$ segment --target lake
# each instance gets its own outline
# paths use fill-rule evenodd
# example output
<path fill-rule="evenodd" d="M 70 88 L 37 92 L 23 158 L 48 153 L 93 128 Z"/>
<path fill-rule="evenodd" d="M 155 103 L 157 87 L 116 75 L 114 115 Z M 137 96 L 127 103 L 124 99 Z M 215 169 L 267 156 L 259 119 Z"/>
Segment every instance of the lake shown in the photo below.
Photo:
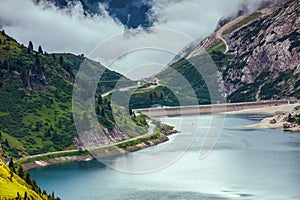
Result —
<path fill-rule="evenodd" d="M 195 118 L 194 116 L 176 117 L 169 117 L 161 118 L 162 121 L 174 126 L 183 132 L 170 137 L 170 142 L 136 152 L 117 157 L 107 166 L 98 161 L 78 162 L 50 166 L 43 168 L 30 170 L 32 178 L 37 180 L 38 184 L 49 192 L 53 191 L 63 199 L 78 199 L 87 200 L 92 199 L 117 200 L 149 200 L 155 199 L 170 200 L 233 199 L 270 199 L 274 200 L 291 199 L 300 199 L 300 192 L 299 188 L 300 182 L 300 133 L 289 133 L 278 129 L 274 130 L 268 129 L 264 130 L 246 129 L 242 126 L 256 123 L 265 116 L 259 115 L 227 115 L 224 124 L 221 135 L 216 145 L 211 153 L 203 159 L 199 159 L 199 152 L 208 128 L 222 122 L 217 115 L 211 123 L 211 115 L 199 116 L 200 122 L 196 127 L 196 134 L 187 150 L 180 154 L 170 164 L 157 161 L 163 156 L 159 149 L 168 148 L 176 139 L 179 144 L 186 146 L 186 133 L 190 126 L 181 122 L 192 122 Z M 154 172 L 135 174 L 128 170 L 133 168 L 127 168 L 127 173 L 122 167 L 125 160 L 134 166 L 147 169 L 151 160 L 155 168 Z M 144 154 L 147 158 L 144 163 L 140 158 Z M 169 149 L 172 153 L 177 152 Z"/>

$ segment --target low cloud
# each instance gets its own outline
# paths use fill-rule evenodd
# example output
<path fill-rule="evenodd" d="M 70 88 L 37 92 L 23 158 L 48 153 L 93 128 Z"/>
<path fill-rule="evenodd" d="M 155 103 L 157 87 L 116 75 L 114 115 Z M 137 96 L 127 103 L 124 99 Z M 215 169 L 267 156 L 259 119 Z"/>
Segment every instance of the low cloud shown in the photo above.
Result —
<path fill-rule="evenodd" d="M 60 9 L 49 3 L 42 2 L 37 5 L 30 0 L 2 0 L 0 10 L 0 23 L 5 31 L 20 42 L 27 45 L 30 40 L 34 43 L 35 47 L 42 44 L 43 49 L 48 52 L 69 52 L 77 54 L 84 53 L 86 56 L 98 44 L 117 34 L 124 32 L 125 28 L 123 24 L 119 23 L 107 14 L 103 6 L 99 5 L 102 10 L 102 15 L 86 15 L 80 2 L 70 4 L 66 8 Z M 246 2 L 250 10 L 255 8 L 260 0 L 228 0 L 224 1 L 216 0 L 191 0 L 187 1 L 183 0 L 152 0 L 152 13 L 150 17 L 155 18 L 153 26 L 171 29 L 186 35 L 194 39 L 202 38 L 210 34 L 215 28 L 220 18 L 226 16 L 237 13 L 242 4 Z M 154 72 L 158 72 L 169 62 L 173 55 L 146 51 L 143 53 L 140 52 L 132 55 L 125 56 L 112 65 L 111 69 L 124 73 L 128 73 L 137 66 L 152 66 L 156 62 L 158 67 Z M 145 40 L 151 40 L 155 33 L 146 31 L 140 29 L 133 34 L 124 34 L 124 40 L 139 41 L 141 37 Z M 142 73 L 133 73 L 127 74 L 132 78 L 147 76 L 154 71 L 152 69 L 148 71 L 144 69 L 145 75 Z M 107 51 L 113 51 L 119 46 L 115 43 L 116 47 L 107 47 Z M 183 48 L 188 44 L 188 41 L 179 43 L 180 47 Z M 171 42 L 178 43 L 180 42 L 169 39 Z"/>
<path fill-rule="evenodd" d="M 123 25 L 117 23 L 107 15 L 101 16 L 96 15 L 92 16 L 85 15 L 82 5 L 79 3 L 71 4 L 66 8 L 60 9 L 49 3 L 40 3 L 39 5 L 35 5 L 31 0 L 2 0 L 0 10 L 0 21 L 4 30 L 10 35 L 16 38 L 20 42 L 27 45 L 30 40 L 37 46 L 40 45 L 48 52 L 70 52 L 78 54 L 87 53 L 98 43 L 110 37 L 123 31 L 124 29 Z"/>
<path fill-rule="evenodd" d="M 157 22 L 153 25 L 158 26 L 165 27 L 179 31 L 186 34 L 191 37 L 195 39 L 206 36 L 212 32 L 213 32 L 220 18 L 236 14 L 243 5 L 249 10 L 255 9 L 262 0 L 228 0 L 224 1 L 218 0 L 191 0 L 187 1 L 183 0 L 153 0 L 153 16 L 157 16 Z"/>

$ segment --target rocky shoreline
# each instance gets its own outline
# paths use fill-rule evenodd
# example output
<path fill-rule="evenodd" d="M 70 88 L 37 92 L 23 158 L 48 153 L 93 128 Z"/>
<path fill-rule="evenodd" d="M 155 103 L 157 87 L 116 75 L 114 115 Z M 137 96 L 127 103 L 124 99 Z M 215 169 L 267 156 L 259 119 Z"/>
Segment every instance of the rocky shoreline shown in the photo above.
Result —
<path fill-rule="evenodd" d="M 45 160 L 38 160 L 33 162 L 27 163 L 22 164 L 23 169 L 27 171 L 27 170 L 36 168 L 40 168 L 45 167 L 51 165 L 66 163 L 70 162 L 81 161 L 89 161 L 94 159 L 95 158 L 91 155 L 80 155 L 76 156 L 69 156 L 53 158 Z"/>
<path fill-rule="evenodd" d="M 164 124 L 162 124 L 162 127 L 160 133 L 160 137 L 146 141 L 141 142 L 137 144 L 123 148 L 117 147 L 119 146 L 114 146 L 106 148 L 102 148 L 90 150 L 90 154 L 85 155 L 67 156 L 58 157 L 44 160 L 38 160 L 31 162 L 27 163 L 23 163 L 22 166 L 24 170 L 28 170 L 36 168 L 40 168 L 48 166 L 53 165 L 72 162 L 83 161 L 90 161 L 95 159 L 99 159 L 107 157 L 119 155 L 144 149 L 153 146 L 169 141 L 169 140 L 168 136 L 174 134 L 179 133 L 179 131 L 175 130 L 174 131 L 174 127 Z"/>
<path fill-rule="evenodd" d="M 264 119 L 260 122 L 256 124 L 246 126 L 246 128 L 250 128 L 269 129 L 276 129 L 280 128 L 286 131 L 300 132 L 300 126 L 296 121 L 294 118 L 299 116 L 300 112 L 299 110 L 299 106 L 296 106 L 296 104 L 292 110 L 293 111 L 283 112 L 281 113 L 271 117 L 268 117 Z"/>

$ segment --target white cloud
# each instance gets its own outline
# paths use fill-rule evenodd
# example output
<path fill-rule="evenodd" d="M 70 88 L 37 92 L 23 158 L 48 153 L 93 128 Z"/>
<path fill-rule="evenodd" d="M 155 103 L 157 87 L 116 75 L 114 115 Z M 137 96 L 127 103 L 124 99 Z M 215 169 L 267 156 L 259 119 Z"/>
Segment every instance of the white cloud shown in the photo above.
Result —
<path fill-rule="evenodd" d="M 215 28 L 219 19 L 225 16 L 228 16 L 238 11 L 242 3 L 248 0 L 228 0 L 224 1 L 220 0 L 191 0 L 187 1 L 183 0 L 154 0 L 154 6 L 153 10 L 154 14 L 158 16 L 158 21 L 153 25 L 160 26 L 170 28 L 179 31 L 192 37 L 195 39 L 200 37 L 204 37 L 214 31 Z M 251 3 L 251 7 L 261 0 L 252 0 L 248 2 Z"/>
<path fill-rule="evenodd" d="M 86 16 L 80 3 L 69 5 L 67 8 L 59 9 L 53 5 L 44 3 L 38 6 L 34 4 L 31 0 L 2 0 L 0 8 L 0 21 L 5 31 L 20 42 L 27 45 L 30 39 L 35 46 L 42 45 L 43 49 L 49 52 L 69 52 L 77 54 L 85 53 L 87 56 L 95 46 L 109 38 L 124 31 L 124 26 L 116 21 L 108 15 L 101 6 L 103 15 Z M 183 0 L 153 0 L 153 17 L 158 17 L 153 26 L 172 29 L 195 39 L 206 36 L 212 32 L 215 28 L 219 19 L 237 11 L 242 2 L 248 0 L 228 0 L 224 1 L 220 0 L 191 0 L 187 1 Z M 157 68 L 155 72 L 158 72 L 167 64 L 172 56 L 169 54 L 158 52 L 143 51 L 145 52 L 133 52 L 127 56 L 122 57 L 113 65 L 111 65 L 111 69 L 124 73 L 131 73 L 130 78 L 148 76 L 150 72 L 154 74 L 153 70 L 141 70 L 137 73 L 130 72 L 135 66 L 143 66 L 152 63 L 157 63 Z M 189 40 L 178 41 L 171 37 L 161 37 L 152 32 L 147 32 L 142 30 L 138 30 L 129 37 L 125 37 L 129 34 L 124 34 L 123 39 L 130 45 L 131 41 L 138 46 L 146 41 L 155 40 L 157 44 L 166 42 L 166 38 L 171 43 L 178 44 L 177 48 L 182 49 L 188 44 Z M 113 57 L 120 47 L 119 43 L 105 47 L 105 51 Z M 251 0 L 251 6 L 262 0 Z"/>
<path fill-rule="evenodd" d="M 10 35 L 16 38 L 20 42 L 27 45 L 30 39 L 36 46 L 41 45 L 46 51 L 53 52 L 72 52 L 78 54 L 83 53 L 87 53 L 96 45 L 112 35 L 122 32 L 124 29 L 123 25 L 117 23 L 111 18 L 106 15 L 102 16 L 84 16 L 82 5 L 78 3 L 61 10 L 50 4 L 45 4 L 37 6 L 30 0 L 2 0 L 0 8 L 0 19 L 2 24 L 4 24 L 3 29 Z"/>

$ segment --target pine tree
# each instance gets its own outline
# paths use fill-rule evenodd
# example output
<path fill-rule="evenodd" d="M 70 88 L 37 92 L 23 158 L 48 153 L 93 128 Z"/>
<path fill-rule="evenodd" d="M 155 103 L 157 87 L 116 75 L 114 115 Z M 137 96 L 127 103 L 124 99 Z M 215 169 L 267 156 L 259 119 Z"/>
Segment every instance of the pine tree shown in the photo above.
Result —
<path fill-rule="evenodd" d="M 64 60 L 62 56 L 61 57 L 60 55 L 59 60 L 60 65 L 63 65 Z"/>
<path fill-rule="evenodd" d="M 9 165 L 8 164 L 9 167 L 12 172 L 16 173 L 16 172 L 13 160 L 14 159 L 10 158 Z"/>
<path fill-rule="evenodd" d="M 40 54 L 43 54 L 43 51 L 41 46 L 39 44 L 38 51 Z"/>
<path fill-rule="evenodd" d="M 28 52 L 29 52 L 33 50 L 33 44 L 30 40 L 28 46 Z"/>
<path fill-rule="evenodd" d="M 98 97 L 98 101 L 97 101 L 99 105 L 102 104 L 102 96 L 100 94 Z"/>
<path fill-rule="evenodd" d="M 24 200 L 27 200 L 28 196 L 26 191 L 25 190 L 24 196 Z"/>
<path fill-rule="evenodd" d="M 101 112 L 101 116 L 104 117 L 105 117 L 105 111 L 102 107 Z"/>
<path fill-rule="evenodd" d="M 100 115 L 101 111 L 98 105 L 96 108 L 96 114 L 99 115 Z"/>
<path fill-rule="evenodd" d="M 2 67 L 5 69 L 9 70 L 9 64 L 7 60 L 4 60 L 2 64 Z"/>
<path fill-rule="evenodd" d="M 45 137 L 50 137 L 51 135 L 50 129 L 48 129 L 45 133 L 45 135 L 44 133 Z"/>
<path fill-rule="evenodd" d="M 22 165 L 20 165 L 18 169 L 18 175 L 22 178 L 24 178 L 24 171 Z"/>
<path fill-rule="evenodd" d="M 39 131 L 41 126 L 41 125 L 40 121 L 37 121 L 36 124 L 35 131 Z"/>
<path fill-rule="evenodd" d="M 31 183 L 31 178 L 29 173 L 27 171 L 26 175 L 25 180 L 27 184 L 31 185 L 32 181 Z"/>
<path fill-rule="evenodd" d="M 7 139 L 7 137 L 4 142 L 4 144 L 6 147 L 10 147 L 9 143 Z"/>
<path fill-rule="evenodd" d="M 108 109 L 111 111 L 112 110 L 111 103 L 112 102 L 108 102 L 107 105 Z"/>

